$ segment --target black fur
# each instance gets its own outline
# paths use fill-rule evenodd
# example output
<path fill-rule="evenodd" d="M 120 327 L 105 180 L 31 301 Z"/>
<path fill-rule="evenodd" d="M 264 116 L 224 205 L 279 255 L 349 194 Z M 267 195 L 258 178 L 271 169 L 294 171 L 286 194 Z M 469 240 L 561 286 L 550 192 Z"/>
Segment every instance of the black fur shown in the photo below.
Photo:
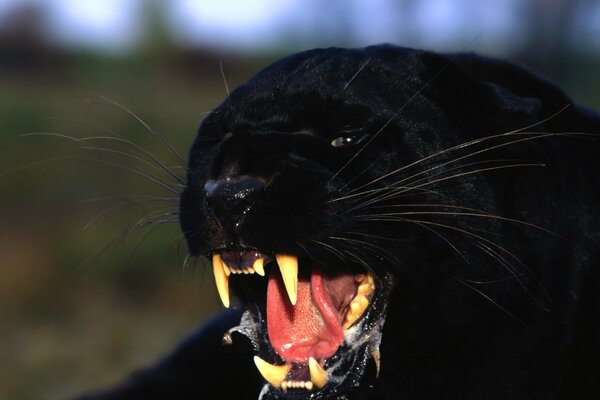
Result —
<path fill-rule="evenodd" d="M 180 219 L 192 255 L 205 256 L 224 248 L 252 248 L 268 253 L 297 253 L 306 264 L 316 260 L 331 269 L 370 269 L 378 275 L 379 302 L 368 316 L 375 321 L 388 305 L 381 348 L 381 373 L 377 379 L 370 363 L 343 386 L 318 395 L 314 398 L 433 399 L 592 399 L 600 395 L 600 294 L 599 252 L 600 192 L 595 168 L 600 152 L 595 134 L 600 133 L 600 117 L 576 105 L 559 89 L 518 66 L 470 54 L 443 55 L 392 46 L 375 46 L 362 49 L 317 49 L 293 55 L 274 63 L 236 91 L 204 120 L 190 152 L 188 182 L 181 200 Z M 161 364 L 135 375 L 120 388 L 85 399 L 177 399 L 208 398 L 257 399 L 262 381 L 251 361 L 254 351 L 244 337 L 234 334 L 233 346 L 221 346 L 222 334 L 239 321 L 240 311 L 225 312 L 195 334 Z M 239 280 L 234 285 L 243 306 L 263 301 L 259 282 Z M 252 199 L 234 203 L 235 182 L 252 180 Z M 222 193 L 215 206 L 205 193 L 206 182 L 222 183 Z M 287 398 L 287 394 L 273 392 L 263 398 Z"/>

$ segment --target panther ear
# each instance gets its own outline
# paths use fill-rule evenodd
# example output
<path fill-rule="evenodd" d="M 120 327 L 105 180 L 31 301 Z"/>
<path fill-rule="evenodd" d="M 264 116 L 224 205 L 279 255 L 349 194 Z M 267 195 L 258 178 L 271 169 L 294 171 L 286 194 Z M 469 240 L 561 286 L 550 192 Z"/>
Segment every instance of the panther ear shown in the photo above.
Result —
<path fill-rule="evenodd" d="M 520 96 L 512 92 L 507 88 L 492 82 L 486 82 L 483 84 L 490 89 L 495 102 L 502 110 L 504 115 L 517 115 L 528 116 L 530 117 L 540 115 L 543 107 L 543 102 L 539 97 Z"/>
<path fill-rule="evenodd" d="M 453 62 L 462 73 L 479 83 L 479 87 L 483 89 L 480 93 L 484 98 L 474 99 L 476 109 L 483 107 L 481 111 L 490 116 L 498 116 L 502 119 L 494 122 L 499 126 L 517 126 L 524 127 L 546 121 L 543 125 L 537 126 L 537 130 L 572 130 L 574 121 L 581 125 L 581 111 L 564 92 L 551 82 L 537 75 L 523 67 L 506 62 L 470 54 L 461 54 L 456 56 Z"/>

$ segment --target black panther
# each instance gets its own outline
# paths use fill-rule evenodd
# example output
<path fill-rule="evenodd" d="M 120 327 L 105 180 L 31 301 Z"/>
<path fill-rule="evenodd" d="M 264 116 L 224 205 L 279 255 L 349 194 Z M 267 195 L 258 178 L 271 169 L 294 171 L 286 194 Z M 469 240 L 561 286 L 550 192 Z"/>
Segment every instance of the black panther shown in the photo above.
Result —
<path fill-rule="evenodd" d="M 519 66 L 471 54 L 441 54 L 386 45 L 355 49 L 316 49 L 292 55 L 272 64 L 236 90 L 204 119 L 190 151 L 186 186 L 180 201 L 180 221 L 191 255 L 211 260 L 218 293 L 227 310 L 194 334 L 160 364 L 135 374 L 117 388 L 84 398 L 92 399 L 322 399 L 586 399 L 600 396 L 600 190 L 594 165 L 600 157 L 600 116 L 572 102 L 559 88 Z"/>

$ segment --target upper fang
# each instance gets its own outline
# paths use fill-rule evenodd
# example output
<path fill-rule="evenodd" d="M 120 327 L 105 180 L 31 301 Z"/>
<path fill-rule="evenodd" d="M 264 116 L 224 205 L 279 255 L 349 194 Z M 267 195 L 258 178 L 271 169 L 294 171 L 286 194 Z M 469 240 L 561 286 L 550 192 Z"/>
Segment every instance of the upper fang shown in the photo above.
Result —
<path fill-rule="evenodd" d="M 229 278 L 227 273 L 225 269 L 226 267 L 223 262 L 219 254 L 215 253 L 212 260 L 213 264 L 213 271 L 216 285 L 219 296 L 223 304 L 228 309 L 230 304 L 229 293 Z"/>
<path fill-rule="evenodd" d="M 288 296 L 292 305 L 295 305 L 297 300 L 298 282 L 298 259 L 296 256 L 290 255 L 277 254 L 276 257 L 277 263 L 279 267 Z"/>

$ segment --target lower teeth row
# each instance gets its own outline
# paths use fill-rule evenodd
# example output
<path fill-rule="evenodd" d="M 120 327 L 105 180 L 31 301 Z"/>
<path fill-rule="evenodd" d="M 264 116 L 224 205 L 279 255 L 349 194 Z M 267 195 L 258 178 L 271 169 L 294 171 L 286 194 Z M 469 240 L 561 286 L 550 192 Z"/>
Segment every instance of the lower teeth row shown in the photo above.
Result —
<path fill-rule="evenodd" d="M 281 383 L 281 388 L 282 390 L 295 389 L 302 389 L 309 390 L 309 391 L 313 389 L 313 383 L 310 381 L 285 381 Z"/>
<path fill-rule="evenodd" d="M 300 389 L 311 390 L 315 387 L 320 388 L 324 387 L 328 381 L 328 375 L 324 368 L 313 358 L 310 356 L 308 366 L 311 381 L 298 381 L 284 380 L 292 368 L 292 364 L 278 365 L 273 365 L 263 360 L 259 357 L 255 355 L 254 360 L 255 364 L 258 370 L 265 380 L 275 388 L 281 388 L 282 390 L 295 389 Z"/>

